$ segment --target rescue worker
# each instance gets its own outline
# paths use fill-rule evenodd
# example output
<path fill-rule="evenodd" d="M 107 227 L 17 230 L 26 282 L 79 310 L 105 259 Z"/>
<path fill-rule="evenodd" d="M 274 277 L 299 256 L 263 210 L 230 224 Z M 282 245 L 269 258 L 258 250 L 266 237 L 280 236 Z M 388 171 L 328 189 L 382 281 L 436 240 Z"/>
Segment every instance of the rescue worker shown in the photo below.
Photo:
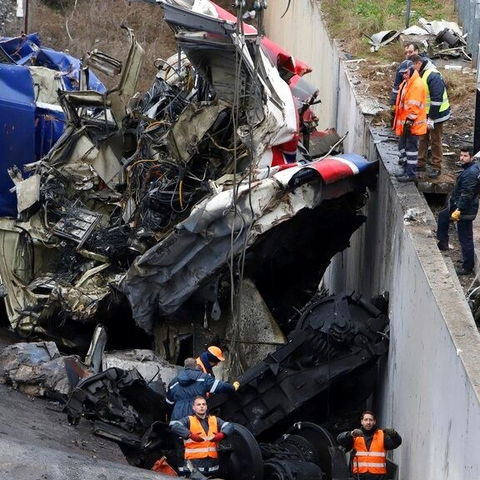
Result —
<path fill-rule="evenodd" d="M 348 451 L 351 451 L 351 468 L 355 479 L 362 480 L 385 480 L 387 472 L 386 459 L 386 451 L 395 449 L 401 445 L 402 441 L 401 437 L 394 428 L 389 428 L 381 429 L 377 428 L 375 416 L 371 411 L 364 411 L 361 417 L 361 428 L 341 433 L 337 438 L 338 443 Z"/>
<path fill-rule="evenodd" d="M 195 397 L 199 395 L 204 396 L 208 394 L 221 393 L 233 393 L 239 386 L 238 382 L 232 384 L 218 380 L 211 376 L 197 369 L 197 361 L 193 358 L 187 358 L 184 362 L 184 369 L 172 380 L 168 386 L 166 400 L 168 404 L 174 405 L 170 420 L 177 420 L 192 413 L 191 405 Z"/>
<path fill-rule="evenodd" d="M 449 238 L 448 233 L 449 225 L 451 221 L 456 222 L 457 226 L 457 231 L 462 253 L 462 266 L 456 269 L 458 275 L 467 275 L 473 273 L 475 256 L 474 252 L 473 229 L 473 221 L 477 214 L 479 208 L 480 176 L 480 169 L 473 156 L 473 150 L 470 146 L 466 145 L 460 148 L 460 160 L 463 169 L 457 177 L 453 192 L 446 208 L 439 212 L 437 224 L 437 232 L 438 248 L 441 250 L 449 250 L 448 242 Z"/>
<path fill-rule="evenodd" d="M 428 176 L 431 178 L 436 178 L 441 174 L 443 157 L 442 137 L 443 135 L 443 124 L 450 118 L 451 112 L 445 83 L 442 76 L 431 61 L 418 55 L 413 55 L 410 59 L 414 64 L 415 71 L 418 71 L 427 88 L 427 99 L 426 103 L 427 123 L 427 130 L 426 134 L 420 137 L 418 151 L 418 160 L 417 171 L 425 171 L 429 145 L 431 145 L 431 161 L 432 169 Z"/>
<path fill-rule="evenodd" d="M 399 87 L 403 80 L 403 75 L 399 71 L 399 67 L 397 67 L 394 84 L 392 90 L 390 100 L 390 104 L 393 111 L 395 111 L 396 99 L 399 91 Z M 419 55 L 419 47 L 418 43 L 411 42 L 404 45 L 404 55 L 406 60 L 410 59 L 414 55 Z"/>
<path fill-rule="evenodd" d="M 400 154 L 400 159 L 399 163 L 403 163 L 403 173 L 397 176 L 398 182 L 414 182 L 417 178 L 417 159 L 419 138 L 426 133 L 427 128 L 426 123 L 426 88 L 424 83 L 415 69 L 412 61 L 408 60 L 404 60 L 400 65 L 399 70 L 402 74 L 404 79 L 399 88 L 399 92 L 396 99 L 396 104 L 395 117 L 393 125 L 393 129 L 395 133 L 399 138 L 398 143 L 398 147 Z"/>
<path fill-rule="evenodd" d="M 197 396 L 194 400 L 192 406 L 193 414 L 182 418 L 170 424 L 173 432 L 183 439 L 185 449 L 184 454 L 184 464 L 179 467 L 179 474 L 182 475 L 188 473 L 187 461 L 191 461 L 193 466 L 206 476 L 216 473 L 219 469 L 218 455 L 217 451 L 218 443 L 233 431 L 233 425 L 215 416 L 211 416 L 207 414 L 207 403 L 205 398 L 201 396 Z"/>
<path fill-rule="evenodd" d="M 201 367 L 202 371 L 214 377 L 213 368 L 215 366 L 220 362 L 225 360 L 222 350 L 216 346 L 209 346 L 206 351 L 201 354 L 196 360 L 197 364 Z"/>

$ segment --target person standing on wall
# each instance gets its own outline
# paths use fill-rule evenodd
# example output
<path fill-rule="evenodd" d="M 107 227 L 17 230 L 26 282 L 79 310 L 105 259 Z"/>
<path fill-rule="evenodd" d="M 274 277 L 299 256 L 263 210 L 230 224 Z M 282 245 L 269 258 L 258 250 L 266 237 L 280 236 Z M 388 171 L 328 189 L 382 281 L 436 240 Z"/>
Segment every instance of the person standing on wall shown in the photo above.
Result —
<path fill-rule="evenodd" d="M 415 182 L 417 179 L 417 163 L 419 138 L 426 133 L 427 129 L 426 122 L 426 88 L 424 83 L 415 69 L 412 61 L 408 60 L 404 60 L 399 67 L 399 71 L 402 73 L 403 81 L 400 85 L 396 101 L 395 118 L 393 124 L 393 129 L 395 133 L 399 138 L 398 143 L 398 147 L 400 155 L 400 159 L 399 163 L 403 163 L 403 172 L 396 177 L 399 182 Z"/>
<path fill-rule="evenodd" d="M 472 147 L 465 145 L 460 148 L 460 161 L 462 165 L 462 171 L 457 177 L 453 192 L 447 206 L 439 212 L 437 223 L 437 232 L 438 248 L 441 250 L 449 250 L 448 242 L 449 238 L 448 231 L 450 222 L 454 221 L 457 225 L 457 231 L 462 253 L 462 266 L 456 269 L 458 275 L 467 275 L 473 273 L 475 260 L 473 233 L 473 221 L 477 214 L 479 208 L 480 176 L 480 169 L 478 165 L 474 160 Z"/>
<path fill-rule="evenodd" d="M 429 145 L 431 145 L 431 161 L 432 169 L 428 176 L 431 178 L 436 178 L 441 174 L 443 157 L 442 137 L 443 135 L 443 124 L 450 118 L 451 112 L 446 86 L 442 76 L 430 60 L 414 54 L 410 59 L 414 64 L 415 69 L 425 83 L 427 90 L 426 112 L 427 114 L 427 132 L 419 139 L 417 171 L 425 171 L 428 153 Z"/>
<path fill-rule="evenodd" d="M 394 83 L 391 94 L 390 101 L 390 105 L 393 111 L 395 111 L 396 99 L 399 91 L 399 87 L 403 80 L 403 75 L 399 71 L 399 67 L 397 67 Z M 416 42 L 411 42 L 404 45 L 404 55 L 406 60 L 410 60 L 413 55 L 420 55 L 419 50 L 419 46 Z M 428 58 L 422 56 L 424 58 Z"/>
<path fill-rule="evenodd" d="M 348 451 L 351 451 L 351 467 L 354 478 L 360 480 L 386 480 L 387 474 L 386 454 L 388 450 L 392 450 L 397 448 L 401 445 L 402 441 L 401 437 L 394 428 L 379 429 L 376 425 L 376 419 L 374 413 L 370 411 L 364 411 L 361 416 L 361 428 L 341 433 L 337 438 L 338 443 Z"/>

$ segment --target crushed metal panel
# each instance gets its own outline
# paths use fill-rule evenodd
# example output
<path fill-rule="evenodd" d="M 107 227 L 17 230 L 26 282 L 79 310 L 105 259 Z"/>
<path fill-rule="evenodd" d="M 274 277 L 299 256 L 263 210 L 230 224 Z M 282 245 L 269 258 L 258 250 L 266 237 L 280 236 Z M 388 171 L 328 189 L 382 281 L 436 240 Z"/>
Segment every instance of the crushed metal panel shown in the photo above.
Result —
<path fill-rule="evenodd" d="M 175 154 L 185 162 L 189 162 L 188 161 L 197 148 L 198 144 L 216 120 L 221 112 L 227 108 L 225 104 L 216 102 L 211 104 L 200 104 L 191 102 L 182 113 L 172 128 L 170 129 L 168 134 L 171 148 L 175 150 Z"/>
<path fill-rule="evenodd" d="M 237 97 L 241 99 L 241 104 L 248 104 L 253 109 L 262 109 L 262 92 L 259 84 L 252 82 L 251 67 L 252 62 L 241 62 L 240 68 L 236 64 L 236 48 L 228 38 L 215 39 L 205 38 L 200 31 L 193 33 L 183 33 L 177 36 L 178 45 L 185 53 L 196 70 L 213 87 L 217 96 L 226 102 L 233 103 Z"/>
<path fill-rule="evenodd" d="M 4 299 L 8 317 L 13 329 L 19 334 L 23 329 L 30 331 L 37 328 L 39 311 L 36 296 L 29 289 L 23 287 L 32 281 L 32 271 L 42 271 L 49 263 L 53 261 L 57 252 L 50 248 L 41 248 L 30 226 L 26 224 L 20 224 L 18 228 L 15 221 L 0 217 L 0 276 L 9 294 Z M 24 231 L 28 231 L 33 242 L 26 241 Z M 11 252 L 23 252 L 19 255 L 12 255 Z"/>
<path fill-rule="evenodd" d="M 129 37 L 130 47 L 127 58 L 125 62 L 125 66 L 122 71 L 122 75 L 119 84 L 117 88 L 121 94 L 126 95 L 130 97 L 134 95 L 136 91 L 136 86 L 140 73 L 144 55 L 144 50 L 136 40 L 132 29 L 123 26 L 127 31 Z"/>
<path fill-rule="evenodd" d="M 15 185 L 15 190 L 17 197 L 17 209 L 19 213 L 27 209 L 39 201 L 40 197 L 40 185 L 41 177 L 38 175 L 33 175 Z"/>
<path fill-rule="evenodd" d="M 243 143 L 251 149 L 256 162 L 268 147 L 290 141 L 297 132 L 297 116 L 295 104 L 289 87 L 281 78 L 277 70 L 259 47 L 250 41 L 250 47 L 255 53 L 257 62 L 253 59 L 247 44 L 243 38 L 233 34 L 229 42 L 225 39 L 215 41 L 191 34 L 178 37 L 179 45 L 202 76 L 214 87 L 215 91 L 222 100 L 233 103 L 237 94 L 234 89 L 241 89 L 240 97 L 253 128 L 239 127 L 238 134 Z M 236 80 L 235 48 L 242 58 L 240 81 Z"/>
<path fill-rule="evenodd" d="M 289 182 L 301 168 L 294 167 L 279 172 L 271 178 L 252 183 L 251 188 L 246 184 L 240 185 L 236 194 L 237 215 L 232 212 L 233 190 L 227 190 L 206 198 L 196 205 L 187 219 L 177 225 L 175 231 L 136 260 L 129 270 L 121 285 L 121 289 L 126 295 L 132 307 L 134 317 L 137 324 L 148 332 L 152 332 L 153 313 L 159 311 L 163 314 L 170 314 L 177 310 L 183 303 L 224 265 L 230 255 L 239 253 L 246 245 L 251 246 L 259 236 L 277 225 L 290 219 L 304 208 L 313 208 L 321 203 L 323 188 L 320 178 L 316 172 L 314 177 L 307 177 L 304 181 L 313 182 L 301 185 L 294 191 L 288 188 Z M 335 192 L 330 192 L 338 196 L 345 194 L 356 187 L 347 182 L 339 186 Z M 236 232 L 234 245 L 231 244 L 231 228 Z M 156 289 L 146 288 L 148 283 L 155 283 Z M 369 169 L 365 160 L 364 169 Z M 350 176 L 354 174 L 350 168 Z"/>
<path fill-rule="evenodd" d="M 113 189 L 123 181 L 123 168 L 120 162 L 122 155 L 122 136 L 113 135 L 107 139 L 98 150 L 96 155 L 90 155 L 88 159 L 84 159 L 92 165 L 95 171 L 105 183 L 108 186 Z"/>
<path fill-rule="evenodd" d="M 58 109 L 61 110 L 58 99 L 58 90 L 63 90 L 64 88 L 61 75 L 57 71 L 44 67 L 40 67 L 30 66 L 29 69 L 32 79 L 36 96 L 35 98 L 36 104 L 41 106 L 47 104 L 51 108 L 58 105 Z"/>
<path fill-rule="evenodd" d="M 94 159 L 97 151 L 95 146 L 86 134 L 86 126 L 78 129 L 72 126 L 68 126 L 65 130 L 55 145 L 50 151 L 47 158 L 49 165 L 57 167 L 71 160 L 71 156 L 74 159 Z"/>
<path fill-rule="evenodd" d="M 122 70 L 122 62 L 113 57 L 102 52 L 95 48 L 92 52 L 88 52 L 82 60 L 82 62 L 85 66 L 89 66 L 94 68 L 111 77 L 119 74 Z"/>
<path fill-rule="evenodd" d="M 181 3 L 181 2 L 165 0 L 161 0 L 160 5 L 164 11 L 164 17 L 166 22 L 170 25 L 174 26 L 178 29 L 182 28 L 186 30 L 201 30 L 220 35 L 232 33 L 236 30 L 236 24 L 230 21 L 214 17 L 201 13 L 194 12 L 185 8 L 179 7 L 173 3 Z"/>
<path fill-rule="evenodd" d="M 92 419 L 107 420 L 109 424 L 117 426 L 129 432 L 136 434 L 144 433 L 146 426 L 156 420 L 164 421 L 167 409 L 164 396 L 157 393 L 149 387 L 138 371 L 134 370 L 125 371 L 119 368 L 110 368 L 102 372 L 81 380 L 72 392 L 65 407 L 70 423 L 77 424 L 83 414 Z"/>

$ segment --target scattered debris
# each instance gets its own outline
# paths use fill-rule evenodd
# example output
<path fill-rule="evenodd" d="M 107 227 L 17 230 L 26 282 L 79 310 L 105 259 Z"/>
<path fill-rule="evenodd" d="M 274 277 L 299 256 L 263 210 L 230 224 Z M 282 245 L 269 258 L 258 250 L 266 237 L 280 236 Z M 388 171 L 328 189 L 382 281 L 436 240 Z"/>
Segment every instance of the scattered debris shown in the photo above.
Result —
<path fill-rule="evenodd" d="M 66 399 L 70 391 L 70 385 L 65 367 L 67 361 L 75 361 L 77 357 L 67 357 L 61 356 L 54 342 L 33 342 L 31 343 L 17 343 L 4 348 L 0 355 L 0 366 L 1 382 L 8 384 L 28 395 L 56 397 Z"/>
<path fill-rule="evenodd" d="M 471 61 L 471 56 L 467 53 L 466 48 L 467 44 L 459 26 L 455 22 L 439 21 L 434 21 L 430 22 L 423 18 L 419 18 L 419 23 L 422 26 L 412 26 L 400 31 L 391 30 L 378 32 L 370 36 L 364 33 L 372 46 L 370 51 L 375 52 L 399 37 L 413 37 L 418 36 L 425 45 L 431 58 L 446 57 L 456 57 L 461 56 L 467 60 Z"/>

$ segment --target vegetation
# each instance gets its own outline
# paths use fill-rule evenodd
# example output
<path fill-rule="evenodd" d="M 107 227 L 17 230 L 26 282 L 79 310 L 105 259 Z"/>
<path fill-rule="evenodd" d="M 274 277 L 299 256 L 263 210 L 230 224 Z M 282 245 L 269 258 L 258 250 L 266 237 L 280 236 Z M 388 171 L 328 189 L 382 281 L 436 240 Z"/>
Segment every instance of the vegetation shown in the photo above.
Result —
<path fill-rule="evenodd" d="M 370 46 L 365 35 L 370 36 L 377 32 L 387 30 L 399 30 L 406 27 L 406 0 L 321 0 L 321 6 L 328 28 L 334 38 L 347 39 L 345 47 L 351 54 L 363 56 L 368 55 Z M 456 20 L 453 0 L 411 0 L 410 25 L 415 25 L 421 17 L 429 20 Z"/>
<path fill-rule="evenodd" d="M 127 38 L 123 29 L 119 28 L 123 24 L 133 29 L 137 39 L 145 50 L 145 59 L 139 82 L 138 89 L 144 91 L 149 88 L 157 71 L 154 65 L 156 58 L 167 58 L 177 50 L 173 35 L 163 20 L 163 12 L 159 5 L 132 0 L 29 0 L 28 32 L 39 32 L 43 45 L 63 51 L 68 51 L 71 55 L 81 58 L 86 52 L 97 49 L 120 60 L 124 59 L 126 55 Z M 98 75 L 109 88 L 118 81 Z M 225 8 L 231 3 L 226 0 L 220 0 L 216 2 Z M 21 31 L 9 32 L 13 36 L 18 35 Z"/>
<path fill-rule="evenodd" d="M 175 51 L 175 44 L 172 33 L 163 20 L 162 10 L 158 5 L 122 0 L 91 0 L 87 1 L 65 0 L 30 0 L 29 15 L 29 32 L 38 32 L 43 45 L 67 52 L 80 59 L 86 52 L 97 49 L 122 61 L 126 56 L 128 41 L 124 30 L 120 28 L 123 24 L 133 29 L 137 39 L 146 52 L 144 65 L 138 88 L 143 91 L 149 88 L 157 71 L 154 65 L 155 58 L 166 58 Z M 101 79 L 109 87 L 113 86 L 118 80 L 106 78 L 100 74 Z"/>

